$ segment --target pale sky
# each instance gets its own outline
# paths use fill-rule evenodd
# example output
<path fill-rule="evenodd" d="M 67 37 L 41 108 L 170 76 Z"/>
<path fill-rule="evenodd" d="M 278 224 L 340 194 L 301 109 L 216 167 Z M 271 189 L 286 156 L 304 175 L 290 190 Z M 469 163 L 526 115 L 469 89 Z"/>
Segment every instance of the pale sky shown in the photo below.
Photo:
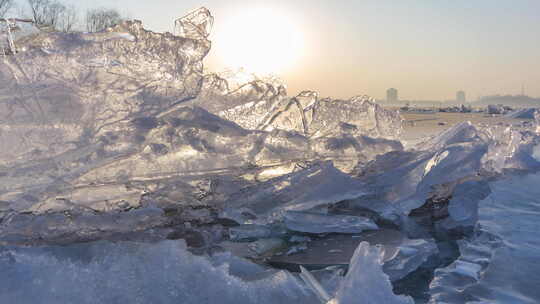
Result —
<path fill-rule="evenodd" d="M 523 84 L 529 96 L 540 96 L 540 0 L 534 0 L 367 0 L 275 0 L 271 1 L 241 0 L 63 0 L 81 7 L 81 18 L 88 7 L 115 7 L 131 18 L 142 20 L 147 28 L 156 31 L 172 31 L 174 19 L 199 6 L 205 6 L 211 10 L 215 18 L 214 31 L 211 37 L 213 48 L 205 63 L 208 70 L 221 70 L 225 65 L 222 56 L 232 48 L 231 41 L 235 42 L 233 48 L 249 47 L 253 39 L 229 39 L 235 35 L 227 32 L 225 24 L 231 20 L 241 24 L 243 12 L 254 7 L 267 8 L 291 22 L 301 36 L 302 48 L 278 75 L 286 82 L 291 95 L 303 90 L 317 90 L 321 95 L 346 98 L 355 95 L 364 94 L 384 99 L 386 88 L 397 87 L 401 99 L 427 99 L 446 100 L 453 99 L 457 90 L 465 90 L 469 100 L 485 95 L 498 94 L 519 94 Z M 260 22 L 246 27 L 253 28 L 269 26 Z M 280 50 L 288 49 L 291 45 L 281 45 Z M 276 38 L 268 37 L 270 43 Z"/>

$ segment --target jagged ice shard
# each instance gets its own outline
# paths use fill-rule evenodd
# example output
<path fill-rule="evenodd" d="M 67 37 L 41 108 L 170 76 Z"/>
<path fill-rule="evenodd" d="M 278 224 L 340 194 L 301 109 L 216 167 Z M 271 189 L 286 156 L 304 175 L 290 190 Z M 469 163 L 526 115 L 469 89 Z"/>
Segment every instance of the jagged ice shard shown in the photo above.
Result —
<path fill-rule="evenodd" d="M 533 288 L 515 288 L 505 293 L 494 289 L 501 277 L 528 284 L 525 277 L 537 278 L 528 271 L 539 240 L 529 233 L 538 221 L 538 205 L 526 188 L 533 188 L 540 165 L 540 113 L 534 112 L 536 124 L 528 128 L 506 125 L 482 126 L 464 122 L 406 149 L 400 140 L 403 120 L 397 111 L 385 109 L 365 95 L 345 100 L 319 97 L 316 92 L 305 91 L 291 98 L 280 80 L 238 72 L 203 74 L 203 60 L 210 50 L 213 16 L 204 7 L 175 20 L 175 34 L 148 32 L 139 21 L 127 21 L 99 33 L 70 33 L 42 32 L 28 23 L 13 27 L 11 51 L 0 53 L 0 240 L 0 302 L 31 303 L 37 296 L 45 303 L 72 301 L 86 303 L 136 302 L 185 303 L 385 303 L 444 302 L 520 300 L 528 304 L 540 300 Z M 525 212 L 527 231 L 515 228 L 510 234 L 500 229 L 511 191 L 503 181 L 515 182 L 524 199 L 513 205 L 511 228 Z M 520 269 L 508 269 L 500 265 L 503 259 L 520 258 Z M 4 41 L 6 29 L 0 28 L 0 41 Z"/>

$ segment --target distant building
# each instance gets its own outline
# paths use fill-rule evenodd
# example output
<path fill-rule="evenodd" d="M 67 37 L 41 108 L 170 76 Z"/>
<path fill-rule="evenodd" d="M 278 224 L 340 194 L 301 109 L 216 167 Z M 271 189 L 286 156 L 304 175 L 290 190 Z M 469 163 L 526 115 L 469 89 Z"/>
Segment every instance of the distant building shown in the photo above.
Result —
<path fill-rule="evenodd" d="M 464 91 L 458 91 L 456 94 L 456 102 L 461 103 L 465 103 L 466 101 L 466 96 Z"/>
<path fill-rule="evenodd" d="M 517 95 L 495 95 L 491 96 L 485 96 L 480 98 L 475 104 L 481 106 L 495 105 L 499 105 L 499 104 L 515 108 L 540 108 L 540 98 L 535 98 L 527 96 Z"/>
<path fill-rule="evenodd" d="M 387 102 L 397 102 L 398 100 L 398 90 L 394 88 L 389 88 L 386 93 L 387 99 L 386 97 Z"/>

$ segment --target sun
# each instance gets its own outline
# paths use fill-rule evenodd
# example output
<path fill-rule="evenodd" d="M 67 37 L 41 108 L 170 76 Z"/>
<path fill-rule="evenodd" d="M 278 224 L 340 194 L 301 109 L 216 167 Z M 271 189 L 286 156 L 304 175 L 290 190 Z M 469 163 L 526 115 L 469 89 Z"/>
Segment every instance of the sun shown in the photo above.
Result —
<path fill-rule="evenodd" d="M 220 29 L 215 39 L 216 53 L 223 65 L 232 69 L 242 68 L 249 72 L 257 74 L 279 74 L 292 67 L 301 58 L 303 45 L 303 36 L 298 25 L 293 18 L 282 12 L 269 8 L 253 8 L 238 11 L 222 22 L 216 24 L 217 29 Z"/>

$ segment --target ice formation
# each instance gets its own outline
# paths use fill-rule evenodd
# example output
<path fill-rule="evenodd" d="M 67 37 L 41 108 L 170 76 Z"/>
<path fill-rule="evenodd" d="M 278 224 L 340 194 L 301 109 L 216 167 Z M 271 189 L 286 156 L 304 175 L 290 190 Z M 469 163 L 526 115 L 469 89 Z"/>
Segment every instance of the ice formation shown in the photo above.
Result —
<path fill-rule="evenodd" d="M 536 174 L 514 177 L 491 183 L 493 191 L 487 199 L 480 201 L 479 214 L 479 222 L 475 229 L 474 235 L 469 239 L 460 242 L 460 257 L 447 267 L 435 271 L 435 277 L 430 286 L 430 292 L 432 296 L 431 303 L 537 303 L 540 296 L 537 285 L 540 279 L 540 269 L 536 261 L 540 251 L 540 242 L 537 236 L 539 223 L 538 219 L 539 193 L 537 185 L 540 180 L 540 175 Z"/>
<path fill-rule="evenodd" d="M 175 34 L 181 37 L 193 39 L 197 40 L 206 39 L 210 34 L 214 23 L 214 19 L 209 10 L 203 7 L 195 10 L 182 17 L 175 20 Z"/>
<path fill-rule="evenodd" d="M 351 261 L 350 267 L 348 272 L 340 286 L 336 294 L 336 299 L 335 303 L 350 304 L 359 302 L 368 303 L 414 303 L 413 299 L 408 297 L 394 295 L 392 291 L 392 286 L 387 276 L 381 270 L 383 253 L 379 247 L 371 247 L 367 242 L 362 242 L 355 251 Z"/>
<path fill-rule="evenodd" d="M 223 255 L 213 258 L 196 256 L 188 252 L 184 241 L 163 241 L 156 244 L 144 244 L 125 242 L 116 243 L 100 242 L 93 244 L 82 244 L 62 247 L 22 248 L 5 248 L 0 251 L 1 278 L 8 278 L 0 286 L 0 297 L 4 303 L 35 303 L 37 298 L 42 303 L 128 303 L 267 303 L 286 302 L 293 301 L 297 303 L 316 303 L 317 299 L 314 293 L 302 283 L 301 279 L 285 271 L 266 270 L 246 261 Z"/>
<path fill-rule="evenodd" d="M 517 254 L 526 268 L 538 241 L 532 235 L 515 230 L 527 244 L 513 245 L 514 234 L 498 230 L 508 190 L 500 180 L 519 181 L 534 189 L 535 176 L 517 180 L 515 173 L 536 173 L 540 168 L 540 113 L 534 112 L 536 124 L 482 126 L 465 122 L 450 127 L 444 132 L 405 149 L 400 140 L 403 122 L 399 112 L 385 109 L 364 95 L 345 100 L 322 98 L 310 90 L 289 98 L 284 84 L 274 78 L 263 78 L 244 72 L 203 74 L 203 60 L 210 49 L 209 35 L 214 17 L 203 7 L 175 21 L 175 34 L 147 32 L 139 21 L 128 21 L 99 33 L 70 33 L 40 32 L 31 28 L 15 37 L 18 53 L 1 55 L 0 71 L 0 261 L 9 285 L 0 285 L 0 301 L 24 303 L 39 297 L 47 301 L 109 302 L 234 303 L 276 302 L 411 303 L 409 295 L 420 301 L 459 303 L 467 300 L 490 301 L 519 300 L 534 303 L 540 296 L 517 288 L 505 296 L 490 286 L 497 286 L 496 277 L 518 280 L 524 275 L 516 271 L 505 277 L 498 263 Z M 527 227 L 534 231 L 536 200 L 523 196 L 532 205 L 524 205 Z M 530 251 L 509 249 L 530 246 Z M 193 286 L 209 287 L 203 293 Z M 111 276 L 116 283 L 106 284 Z"/>
<path fill-rule="evenodd" d="M 360 233 L 366 230 L 374 230 L 379 228 L 371 219 L 357 216 L 339 215 L 328 215 L 310 212 L 286 211 L 284 218 L 284 222 L 287 229 L 292 231 L 308 233 Z"/>

